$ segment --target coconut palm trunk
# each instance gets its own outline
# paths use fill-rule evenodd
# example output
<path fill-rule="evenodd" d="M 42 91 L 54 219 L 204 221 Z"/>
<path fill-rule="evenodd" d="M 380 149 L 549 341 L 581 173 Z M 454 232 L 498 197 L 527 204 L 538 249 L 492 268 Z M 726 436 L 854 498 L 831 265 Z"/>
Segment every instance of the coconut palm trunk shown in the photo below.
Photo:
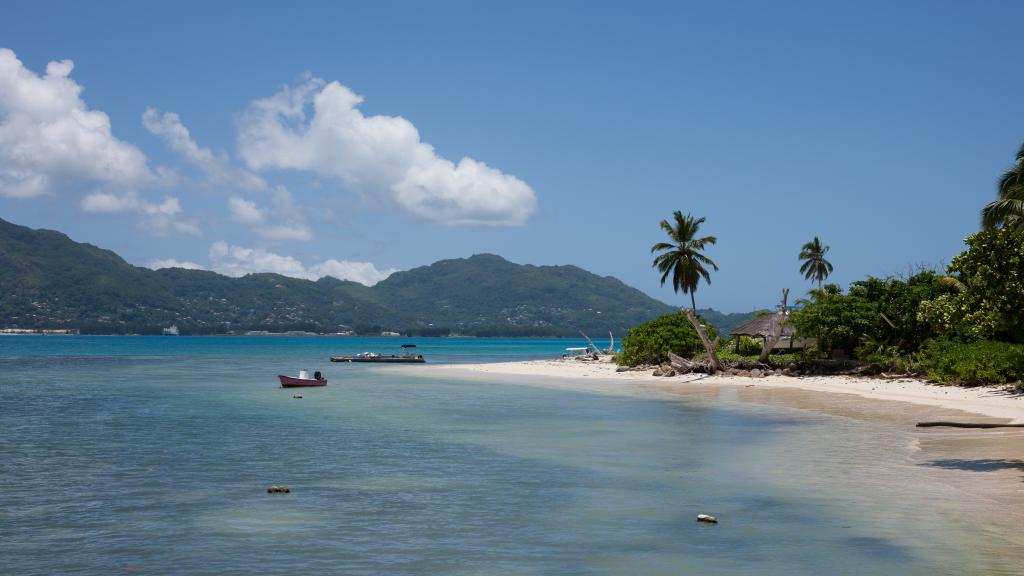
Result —
<path fill-rule="evenodd" d="M 692 309 L 682 311 L 698 334 L 707 352 L 711 373 L 721 368 L 714 345 L 707 336 L 706 328 L 696 319 L 695 293 L 701 279 L 710 285 L 710 274 L 706 266 L 718 271 L 718 266 L 701 252 L 704 248 L 717 242 L 717 238 L 713 236 L 697 237 L 700 226 L 706 220 L 676 211 L 673 214 L 674 224 L 666 220 L 661 221 L 660 226 L 666 233 L 672 242 L 659 242 L 650 248 L 652 253 L 659 253 L 652 264 L 662 273 L 661 280 L 662 286 L 671 277 L 674 292 L 681 291 L 690 295 Z"/>

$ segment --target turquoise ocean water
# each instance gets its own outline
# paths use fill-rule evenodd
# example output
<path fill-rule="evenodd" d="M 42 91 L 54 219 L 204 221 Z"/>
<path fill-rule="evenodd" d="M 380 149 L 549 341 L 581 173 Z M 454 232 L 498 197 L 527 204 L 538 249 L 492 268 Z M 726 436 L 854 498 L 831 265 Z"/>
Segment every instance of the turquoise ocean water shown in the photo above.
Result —
<path fill-rule="evenodd" d="M 397 349 L 397 339 L 250 337 L 82 337 L 0 337 L 0 574 L 1016 574 L 1021 566 L 999 530 L 968 522 L 970 503 L 908 458 L 908 434 L 885 425 L 785 408 L 745 404 L 722 397 L 668 398 L 597 392 L 505 378 L 459 379 L 415 371 L 419 368 L 329 364 L 329 354 Z M 434 364 L 553 357 L 579 342 L 569 340 L 411 339 Z M 301 401 L 277 386 L 275 375 L 301 369 L 324 371 L 329 387 L 303 391 Z M 720 515 L 715 527 L 693 521 L 699 511 Z M 294 491 L 286 495 L 267 495 L 267 486 L 284 483 Z"/>

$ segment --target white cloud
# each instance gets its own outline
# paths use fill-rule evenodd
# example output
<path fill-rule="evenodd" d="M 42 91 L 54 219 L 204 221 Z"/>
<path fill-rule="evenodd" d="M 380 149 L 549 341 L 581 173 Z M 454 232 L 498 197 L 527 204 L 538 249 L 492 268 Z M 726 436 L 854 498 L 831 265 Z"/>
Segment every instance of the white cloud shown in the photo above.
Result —
<path fill-rule="evenodd" d="M 233 220 L 242 224 L 253 226 L 253 230 L 259 235 L 269 240 L 285 240 L 308 241 L 313 237 L 311 229 L 304 223 L 301 210 L 296 207 L 291 194 L 286 188 L 278 186 L 271 191 L 271 209 L 265 209 L 258 206 L 255 202 L 236 196 L 229 197 L 229 208 Z"/>
<path fill-rule="evenodd" d="M 262 224 L 265 220 L 265 215 L 261 209 L 253 202 L 234 196 L 229 198 L 229 209 L 232 215 L 232 219 L 240 223 L 253 225 Z"/>
<path fill-rule="evenodd" d="M 533 190 L 521 180 L 468 157 L 456 163 L 438 156 L 432 146 L 422 141 L 415 125 L 400 116 L 365 116 L 358 108 L 363 99 L 341 83 L 312 78 L 297 86 L 284 88 L 272 97 L 251 102 L 239 123 L 238 149 L 249 168 L 258 170 L 278 168 L 304 170 L 340 179 L 347 187 L 368 197 L 380 198 L 417 217 L 446 224 L 483 224 L 514 225 L 524 223 L 537 207 Z M 311 103 L 313 116 L 307 118 L 305 109 Z"/>
<path fill-rule="evenodd" d="M 297 278 L 316 280 L 325 276 L 330 276 L 343 280 L 350 280 L 370 286 L 388 277 L 396 269 L 378 270 L 372 263 L 366 262 L 341 261 L 332 259 L 307 267 L 300 261 L 290 256 L 286 256 L 270 252 L 262 248 L 252 248 L 230 245 L 222 241 L 212 244 L 209 252 L 210 266 L 214 271 L 230 276 L 239 277 L 250 273 L 269 272 Z"/>
<path fill-rule="evenodd" d="M 146 267 L 155 270 L 167 268 L 180 268 L 196 270 L 206 270 L 203 266 L 193 262 L 187 261 L 180 261 L 173 259 L 160 259 L 149 262 Z"/>
<path fill-rule="evenodd" d="M 134 146 L 112 136 L 110 119 L 104 112 L 89 109 L 81 98 L 82 87 L 69 77 L 73 69 L 72 60 L 50 62 L 43 77 L 27 69 L 10 49 L 0 48 L 0 196 L 27 198 L 50 193 L 65 185 L 86 182 L 123 190 L 157 182 L 160 178 L 149 169 L 145 155 Z"/>
<path fill-rule="evenodd" d="M 310 277 L 318 279 L 325 276 L 330 276 L 338 279 L 355 281 L 365 285 L 371 286 L 385 279 L 398 270 L 396 269 L 377 270 L 373 263 L 330 259 L 312 266 L 308 270 Z"/>
<path fill-rule="evenodd" d="M 310 241 L 313 236 L 311 229 L 304 222 L 301 211 L 296 205 L 290 192 L 282 186 L 270 187 L 265 180 L 246 170 L 233 166 L 225 154 L 215 155 L 210 149 L 199 146 L 178 115 L 172 112 L 161 113 L 150 106 L 143 115 L 143 125 L 150 132 L 164 139 L 172 149 L 201 170 L 211 184 L 222 189 L 264 192 L 270 195 L 269 207 L 261 207 L 254 201 L 235 195 L 229 196 L 228 205 L 232 220 L 251 227 L 253 232 L 266 239 L 282 241 Z"/>
<path fill-rule="evenodd" d="M 201 230 L 196 222 L 181 217 L 182 209 L 177 197 L 167 196 L 162 203 L 153 203 L 141 199 L 133 192 L 118 194 L 107 192 L 94 192 L 84 197 L 80 204 L 82 211 L 94 213 L 118 213 L 129 212 L 141 215 L 144 228 L 150 233 L 157 236 L 165 236 L 172 232 L 196 236 L 201 236 Z"/>
<path fill-rule="evenodd" d="M 268 190 L 267 183 L 260 177 L 246 170 L 234 167 L 225 154 L 215 154 L 208 148 L 200 147 L 193 138 L 176 113 L 170 112 L 161 113 L 154 108 L 150 107 L 145 110 L 142 118 L 143 126 L 151 133 L 160 137 L 176 152 L 199 168 L 214 185 L 224 188 L 252 191 Z"/>

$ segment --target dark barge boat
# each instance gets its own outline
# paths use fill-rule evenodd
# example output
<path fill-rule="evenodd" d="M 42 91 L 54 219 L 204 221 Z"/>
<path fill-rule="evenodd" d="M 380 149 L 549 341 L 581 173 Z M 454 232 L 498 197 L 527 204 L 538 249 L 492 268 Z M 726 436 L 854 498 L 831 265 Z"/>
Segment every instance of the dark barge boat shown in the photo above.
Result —
<path fill-rule="evenodd" d="M 388 363 L 426 363 L 422 354 L 415 354 L 409 350 L 417 346 L 413 344 L 401 345 L 401 354 L 397 355 L 383 355 L 372 352 L 365 352 L 349 356 L 330 356 L 330 362 L 339 362 Z"/>

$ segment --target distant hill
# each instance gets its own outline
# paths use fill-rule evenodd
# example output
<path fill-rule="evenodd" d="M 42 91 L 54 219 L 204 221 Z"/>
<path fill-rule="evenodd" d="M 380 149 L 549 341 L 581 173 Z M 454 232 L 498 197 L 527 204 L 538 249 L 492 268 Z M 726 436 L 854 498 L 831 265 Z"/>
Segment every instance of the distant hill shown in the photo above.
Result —
<path fill-rule="evenodd" d="M 238 279 L 203 270 L 170 269 L 152 270 L 129 264 L 113 252 L 73 240 L 57 231 L 31 229 L 0 220 L 0 327 L 43 328 L 76 328 L 85 333 L 159 333 L 162 327 L 176 324 L 184 335 L 253 330 L 334 332 L 351 328 L 367 334 L 384 330 L 427 335 L 577 335 L 581 329 L 599 338 L 611 330 L 620 338 L 630 326 L 677 310 L 612 277 L 601 277 L 574 266 L 518 265 L 490 253 L 444 261 L 398 273 L 372 287 L 328 277 L 313 282 L 274 274 L 250 274 Z M 735 316 L 704 310 L 708 322 Z"/>
<path fill-rule="evenodd" d="M 706 309 L 698 309 L 697 312 L 706 322 L 714 326 L 723 339 L 726 338 L 729 332 L 753 317 L 758 312 L 734 313 L 725 313 L 719 312 L 713 309 L 708 308 Z"/>

